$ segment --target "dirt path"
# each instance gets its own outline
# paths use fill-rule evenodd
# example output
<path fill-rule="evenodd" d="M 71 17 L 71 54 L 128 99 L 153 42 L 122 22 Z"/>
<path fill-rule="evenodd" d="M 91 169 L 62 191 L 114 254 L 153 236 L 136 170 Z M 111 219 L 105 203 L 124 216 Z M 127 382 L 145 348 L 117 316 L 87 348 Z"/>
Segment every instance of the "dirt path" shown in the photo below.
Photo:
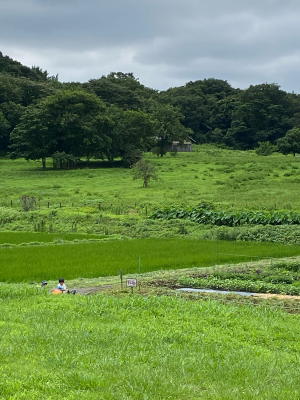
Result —
<path fill-rule="evenodd" d="M 279 294 L 261 293 L 257 293 L 253 295 L 254 297 L 265 298 L 265 299 L 272 298 L 276 298 L 280 300 L 280 299 L 284 300 L 285 299 L 289 299 L 300 300 L 300 296 L 285 295 Z"/>
<path fill-rule="evenodd" d="M 102 285 L 89 287 L 80 288 L 76 288 L 76 294 L 84 295 L 88 295 L 95 294 L 98 292 L 102 291 L 109 290 L 113 289 L 113 285 L 107 284 L 106 285 Z"/>

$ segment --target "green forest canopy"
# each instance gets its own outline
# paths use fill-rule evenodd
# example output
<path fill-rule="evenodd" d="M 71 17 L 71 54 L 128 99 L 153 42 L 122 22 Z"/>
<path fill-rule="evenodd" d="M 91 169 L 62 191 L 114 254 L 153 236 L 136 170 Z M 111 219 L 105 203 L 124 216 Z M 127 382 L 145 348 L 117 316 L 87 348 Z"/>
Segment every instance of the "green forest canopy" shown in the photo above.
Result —
<path fill-rule="evenodd" d="M 212 143 L 229 148 L 242 150 L 255 148 L 262 142 L 279 143 L 283 149 L 281 138 L 285 138 L 288 132 L 300 129 L 300 98 L 299 94 L 284 92 L 276 83 L 253 85 L 244 90 L 234 88 L 226 81 L 212 78 L 190 82 L 183 86 L 171 88 L 160 92 L 144 86 L 132 73 L 113 72 L 106 76 L 83 83 L 75 82 L 63 83 L 38 67 L 27 67 L 0 52 L 0 150 L 10 151 L 12 157 L 24 157 L 28 159 L 42 159 L 56 154 L 58 160 L 74 160 L 85 156 L 88 161 L 91 157 L 104 158 L 112 161 L 117 157 L 135 159 L 141 152 L 156 148 L 156 154 L 163 156 L 165 144 L 177 139 L 181 143 L 191 137 L 198 143 Z M 284 151 L 290 148 L 285 144 Z M 291 149 L 292 154 L 298 150 Z"/>

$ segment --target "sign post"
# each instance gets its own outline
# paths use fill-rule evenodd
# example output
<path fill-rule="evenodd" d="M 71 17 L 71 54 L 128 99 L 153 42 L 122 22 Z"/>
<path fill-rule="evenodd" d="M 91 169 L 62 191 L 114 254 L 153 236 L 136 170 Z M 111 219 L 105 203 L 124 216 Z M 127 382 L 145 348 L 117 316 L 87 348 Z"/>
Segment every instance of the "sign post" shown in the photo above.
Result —
<path fill-rule="evenodd" d="M 121 291 L 123 288 L 123 272 L 121 268 L 120 270 L 120 274 L 121 286 Z"/>
<path fill-rule="evenodd" d="M 139 255 L 139 283 L 138 281 L 139 287 L 139 293 L 141 293 L 141 259 Z"/>
<path fill-rule="evenodd" d="M 133 278 L 129 278 L 128 280 L 127 278 L 127 287 L 131 287 L 131 291 L 133 295 L 133 288 L 136 287 L 137 287 L 137 279 Z"/>

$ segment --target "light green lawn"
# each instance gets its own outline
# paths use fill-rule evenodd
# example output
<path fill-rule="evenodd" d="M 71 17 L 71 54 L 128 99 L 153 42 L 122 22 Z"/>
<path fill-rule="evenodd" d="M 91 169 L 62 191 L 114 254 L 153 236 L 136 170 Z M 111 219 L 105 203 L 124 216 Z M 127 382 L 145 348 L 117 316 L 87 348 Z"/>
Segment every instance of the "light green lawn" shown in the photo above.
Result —
<path fill-rule="evenodd" d="M 174 297 L 143 298 L 138 296 L 121 298 L 98 295 L 89 297 L 74 296 L 30 295 L 31 291 L 23 289 L 12 289 L 4 285 L 0 287 L 1 308 L 0 317 L 0 388 L 1 398 L 13 400 L 57 399 L 150 400 L 182 399 L 229 400 L 257 399 L 272 400 L 298 400 L 300 396 L 299 387 L 300 374 L 299 363 L 299 315 L 292 315 L 262 307 L 223 305 L 213 301 L 188 301 Z"/>

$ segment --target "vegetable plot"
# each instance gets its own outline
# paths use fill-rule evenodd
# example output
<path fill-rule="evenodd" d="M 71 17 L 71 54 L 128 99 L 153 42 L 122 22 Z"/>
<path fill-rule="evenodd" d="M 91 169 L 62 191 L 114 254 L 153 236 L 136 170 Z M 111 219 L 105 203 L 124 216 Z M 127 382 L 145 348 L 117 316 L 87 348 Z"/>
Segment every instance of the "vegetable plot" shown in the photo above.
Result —
<path fill-rule="evenodd" d="M 200 224 L 210 224 L 220 226 L 229 226 L 233 227 L 247 224 L 250 225 L 291 225 L 300 224 L 300 213 L 281 211 L 243 211 L 239 212 L 217 211 L 212 210 L 199 207 L 193 208 L 178 208 L 171 206 L 155 210 L 150 217 L 152 219 L 187 219 L 198 222 Z"/>

